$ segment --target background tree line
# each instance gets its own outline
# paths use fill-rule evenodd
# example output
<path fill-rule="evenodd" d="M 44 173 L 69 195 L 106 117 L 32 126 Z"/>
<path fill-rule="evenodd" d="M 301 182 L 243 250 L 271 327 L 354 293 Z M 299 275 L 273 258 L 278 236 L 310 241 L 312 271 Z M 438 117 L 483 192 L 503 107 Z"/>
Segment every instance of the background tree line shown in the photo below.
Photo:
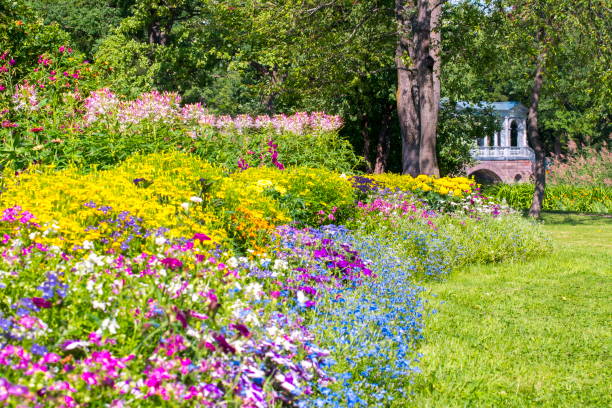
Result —
<path fill-rule="evenodd" d="M 186 102 L 202 102 L 214 113 L 289 113 L 302 110 L 322 110 L 345 117 L 344 133 L 364 159 L 363 168 L 371 172 L 398 171 L 406 173 L 457 174 L 469 160 L 469 150 L 475 138 L 492 132 L 497 124 L 488 110 L 455 110 L 455 101 L 471 102 L 517 100 L 530 108 L 530 141 L 541 163 L 548 152 L 563 153 L 573 144 L 598 147 L 609 144 L 611 131 L 610 32 L 610 8 L 606 1 L 526 0 L 447 1 L 443 0 L 310 0 L 270 2 L 258 0 L 2 0 L 6 14 L 36 16 L 47 25 L 55 23 L 55 37 L 65 35 L 91 60 L 108 68 L 106 80 L 115 91 L 131 96 L 153 88 L 180 92 Z M 17 42 L 6 34 L 5 43 Z"/>

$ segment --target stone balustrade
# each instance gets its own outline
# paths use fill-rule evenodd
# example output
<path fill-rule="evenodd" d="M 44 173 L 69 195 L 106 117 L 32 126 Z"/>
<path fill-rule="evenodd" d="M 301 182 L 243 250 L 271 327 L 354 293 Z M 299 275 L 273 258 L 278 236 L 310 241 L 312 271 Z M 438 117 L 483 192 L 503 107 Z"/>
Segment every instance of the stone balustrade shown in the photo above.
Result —
<path fill-rule="evenodd" d="M 471 153 L 473 158 L 478 161 L 499 160 L 528 160 L 533 161 L 535 158 L 535 154 L 532 148 L 528 147 L 493 146 L 486 147 L 479 147 L 472 149 Z"/>

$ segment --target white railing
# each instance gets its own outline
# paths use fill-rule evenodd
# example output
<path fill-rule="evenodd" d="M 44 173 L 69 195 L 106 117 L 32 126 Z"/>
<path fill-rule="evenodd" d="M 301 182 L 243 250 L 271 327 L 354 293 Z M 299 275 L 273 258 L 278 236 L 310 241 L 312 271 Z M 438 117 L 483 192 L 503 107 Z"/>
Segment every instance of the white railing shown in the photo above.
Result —
<path fill-rule="evenodd" d="M 500 147 L 496 146 L 490 146 L 488 147 L 477 147 L 471 151 L 472 155 L 475 160 L 534 160 L 535 154 L 532 148 L 528 147 L 512 147 L 504 146 Z"/>

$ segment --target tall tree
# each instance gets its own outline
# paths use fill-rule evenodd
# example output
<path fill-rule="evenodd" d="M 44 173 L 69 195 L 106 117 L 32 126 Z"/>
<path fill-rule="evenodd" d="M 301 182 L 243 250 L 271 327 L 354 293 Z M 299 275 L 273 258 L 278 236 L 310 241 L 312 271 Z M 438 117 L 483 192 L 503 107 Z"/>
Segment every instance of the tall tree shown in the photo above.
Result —
<path fill-rule="evenodd" d="M 402 173 L 416 175 L 420 173 L 439 176 L 436 152 L 436 137 L 440 96 L 440 19 L 443 0 L 396 0 L 396 16 L 398 28 L 398 35 L 396 51 L 397 85 L 397 107 L 402 139 Z"/>
<path fill-rule="evenodd" d="M 612 18 L 606 0 L 506 0 L 499 3 L 499 10 L 506 15 L 505 25 L 510 53 L 520 52 L 528 57 L 531 74 L 531 83 L 529 95 L 529 109 L 527 123 L 527 129 L 529 141 L 536 154 L 534 169 L 535 187 L 533 199 L 529 214 L 533 217 L 539 217 L 542 207 L 546 182 L 545 162 L 546 152 L 539 127 L 540 101 L 545 93 L 554 93 L 554 80 L 547 87 L 547 78 L 555 78 L 556 72 L 574 62 L 571 56 L 579 56 L 583 53 L 585 46 L 582 38 L 609 38 L 609 31 L 605 30 Z M 593 72 L 602 72 L 601 67 L 609 65 L 610 57 L 610 43 L 600 42 L 601 49 L 593 56 L 590 64 Z"/>

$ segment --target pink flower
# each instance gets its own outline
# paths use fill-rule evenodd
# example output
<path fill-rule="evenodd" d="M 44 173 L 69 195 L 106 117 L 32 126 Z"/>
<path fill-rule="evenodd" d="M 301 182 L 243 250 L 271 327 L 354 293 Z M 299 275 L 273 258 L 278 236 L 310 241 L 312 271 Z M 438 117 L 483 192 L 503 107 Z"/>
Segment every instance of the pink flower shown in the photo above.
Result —
<path fill-rule="evenodd" d="M 193 237 L 194 240 L 198 240 L 202 242 L 211 240 L 211 238 L 206 235 L 202 233 L 195 233 Z"/>
<path fill-rule="evenodd" d="M 169 258 L 164 258 L 161 262 L 162 264 L 171 269 L 176 269 L 180 268 L 184 265 L 183 264 L 179 259 L 168 257 Z"/>
<path fill-rule="evenodd" d="M 45 129 L 42 127 L 34 127 L 36 128 L 31 128 L 30 130 L 31 132 L 36 133 L 43 131 Z"/>
<path fill-rule="evenodd" d="M 99 383 L 98 382 L 96 374 L 89 372 L 83 372 L 81 376 L 81 379 L 86 383 L 89 385 L 96 385 Z"/>
<path fill-rule="evenodd" d="M 65 52 L 65 46 L 60 46 L 58 50 L 59 50 L 60 54 L 61 53 Z"/>

